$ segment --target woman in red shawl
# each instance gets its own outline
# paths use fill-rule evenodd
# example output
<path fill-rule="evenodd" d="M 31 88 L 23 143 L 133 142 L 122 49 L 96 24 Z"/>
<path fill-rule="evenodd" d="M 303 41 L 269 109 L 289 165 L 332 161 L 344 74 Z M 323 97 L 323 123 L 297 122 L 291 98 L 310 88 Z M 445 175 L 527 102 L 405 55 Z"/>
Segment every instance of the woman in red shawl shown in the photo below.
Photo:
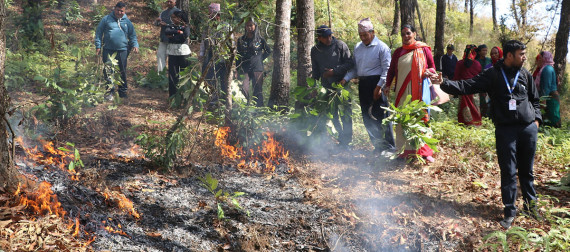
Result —
<path fill-rule="evenodd" d="M 490 68 L 497 62 L 501 59 L 503 58 L 503 51 L 498 47 L 496 46 L 492 48 L 490 54 L 492 63 L 488 64 L 483 68 L 484 70 Z"/>
<path fill-rule="evenodd" d="M 490 117 L 490 99 L 488 95 L 489 94 L 483 93 L 480 96 L 480 108 L 481 116 L 484 117 Z M 503 58 L 503 53 L 502 49 L 496 46 L 491 49 L 490 55 L 491 57 L 491 63 L 484 66 L 484 70 L 490 68 L 497 62 L 501 59 Z"/>
<path fill-rule="evenodd" d="M 386 87 L 382 89 L 386 93 L 387 97 L 393 80 L 395 80 L 395 84 L 394 88 L 396 95 L 395 106 L 400 108 L 408 95 L 412 95 L 412 100 L 422 100 L 422 80 L 435 74 L 435 66 L 432 54 L 431 49 L 428 45 L 422 42 L 416 41 L 416 29 L 410 25 L 403 25 L 401 31 L 402 47 L 396 49 L 392 56 L 390 66 L 387 74 Z M 396 147 L 398 151 L 404 150 L 400 157 L 405 158 L 418 154 L 430 162 L 434 161 L 433 156 L 433 150 L 424 144 L 420 149 L 416 150 L 404 136 L 401 125 L 396 125 L 395 134 L 396 132 Z M 375 99 L 381 95 L 375 93 Z M 429 120 L 426 113 L 425 121 Z"/>
<path fill-rule="evenodd" d="M 456 65 L 456 69 L 453 80 L 464 80 L 473 78 L 481 72 L 481 66 L 479 62 L 475 58 L 477 54 L 476 51 L 476 45 L 467 45 L 464 51 L 464 54 L 462 60 L 458 61 Z M 460 101 L 458 111 L 458 122 L 462 123 L 466 125 L 481 125 L 481 115 L 478 109 L 473 100 L 473 95 L 460 95 Z"/>

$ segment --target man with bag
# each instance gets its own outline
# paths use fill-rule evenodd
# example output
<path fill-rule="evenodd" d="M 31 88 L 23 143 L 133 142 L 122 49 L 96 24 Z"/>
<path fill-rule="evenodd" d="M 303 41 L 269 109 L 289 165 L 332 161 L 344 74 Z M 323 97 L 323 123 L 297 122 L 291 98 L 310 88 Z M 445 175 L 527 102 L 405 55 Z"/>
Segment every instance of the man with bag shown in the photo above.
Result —
<path fill-rule="evenodd" d="M 118 88 L 119 97 L 126 98 L 127 96 L 127 76 L 126 72 L 127 64 L 127 58 L 131 50 L 137 54 L 139 45 L 138 45 L 136 33 L 133 25 L 126 15 L 126 3 L 122 2 L 118 2 L 111 13 L 104 17 L 100 22 L 96 30 L 95 37 L 95 45 L 97 55 L 101 54 L 101 48 L 103 48 L 102 56 L 104 64 L 109 61 L 109 56 L 114 54 L 119 66 L 122 82 Z M 113 86 L 105 97 L 108 100 L 112 100 L 115 89 Z M 110 81 L 108 77 L 109 73 L 104 69 L 105 80 Z"/>

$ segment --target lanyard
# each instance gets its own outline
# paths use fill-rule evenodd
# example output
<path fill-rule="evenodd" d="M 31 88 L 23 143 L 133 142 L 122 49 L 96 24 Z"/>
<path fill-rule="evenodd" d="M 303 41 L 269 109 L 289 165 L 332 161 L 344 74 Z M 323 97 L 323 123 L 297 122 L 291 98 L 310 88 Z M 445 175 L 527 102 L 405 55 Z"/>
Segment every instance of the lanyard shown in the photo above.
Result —
<path fill-rule="evenodd" d="M 502 67 L 501 69 L 502 73 L 508 89 L 512 97 L 512 93 L 517 83 L 518 78 L 520 73 L 520 69 L 519 72 L 518 70 L 515 76 L 514 83 L 512 87 L 510 87 L 510 84 L 507 78 L 503 69 Z"/>

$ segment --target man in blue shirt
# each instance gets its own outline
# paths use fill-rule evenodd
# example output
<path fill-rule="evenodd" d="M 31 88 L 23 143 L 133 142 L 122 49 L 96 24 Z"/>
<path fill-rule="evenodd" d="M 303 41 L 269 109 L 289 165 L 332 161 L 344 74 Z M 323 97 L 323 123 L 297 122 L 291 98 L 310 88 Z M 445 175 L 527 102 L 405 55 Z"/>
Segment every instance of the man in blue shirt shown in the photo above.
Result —
<path fill-rule="evenodd" d="M 128 55 L 131 49 L 134 53 L 138 53 L 138 45 L 136 33 L 133 24 L 127 17 L 125 13 L 126 9 L 126 3 L 122 2 L 118 2 L 111 13 L 104 17 L 100 22 L 96 30 L 95 37 L 95 43 L 97 55 L 101 54 L 101 48 L 103 48 L 102 56 L 103 58 L 103 62 L 107 62 L 110 55 L 115 54 L 115 59 L 118 60 L 122 82 L 119 86 L 119 97 L 127 97 L 127 77 L 126 72 Z M 106 97 L 107 100 L 112 100 L 114 90 L 114 86 Z M 104 69 L 104 75 L 106 80 L 110 81 L 106 69 Z"/>
<path fill-rule="evenodd" d="M 457 57 L 453 54 L 454 50 L 454 46 L 452 44 L 448 44 L 446 48 L 447 52 L 445 55 L 441 56 L 439 70 L 442 71 L 442 76 L 443 78 L 452 79 L 454 78 L 454 74 L 456 65 L 458 61 Z"/>
<path fill-rule="evenodd" d="M 354 78 L 359 78 L 359 97 L 363 121 L 376 152 L 381 152 L 385 150 L 393 150 L 395 145 L 394 140 L 392 123 L 385 125 L 382 124 L 382 120 L 389 116 L 389 112 L 380 107 L 389 107 L 387 98 L 381 91 L 385 84 L 387 74 L 391 59 L 391 50 L 386 44 L 378 39 L 375 35 L 373 26 L 369 18 L 365 18 L 359 22 L 358 26 L 359 36 L 361 40 L 355 47 L 354 52 L 355 65 L 344 77 L 340 84 L 344 84 Z"/>

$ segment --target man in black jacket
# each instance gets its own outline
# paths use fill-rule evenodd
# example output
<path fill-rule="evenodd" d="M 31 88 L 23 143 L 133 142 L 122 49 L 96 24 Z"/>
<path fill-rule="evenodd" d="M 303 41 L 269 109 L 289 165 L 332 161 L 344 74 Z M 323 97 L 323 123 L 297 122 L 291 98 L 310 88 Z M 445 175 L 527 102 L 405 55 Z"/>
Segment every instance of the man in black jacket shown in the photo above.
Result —
<path fill-rule="evenodd" d="M 334 90 L 332 84 L 341 82 L 347 71 L 353 68 L 354 64 L 349 48 L 345 43 L 333 37 L 331 29 L 327 25 L 322 25 L 316 30 L 318 43 L 311 50 L 312 74 L 313 78 L 321 81 L 321 85 L 330 91 Z M 333 112 L 333 123 L 339 134 L 338 140 L 340 147 L 347 148 L 352 139 L 352 117 L 351 102 L 349 99 L 348 106 L 344 106 L 343 112 L 338 111 L 338 106 L 332 106 L 337 110 Z"/>
<path fill-rule="evenodd" d="M 534 84 L 531 73 L 522 67 L 526 59 L 526 46 L 521 42 L 514 39 L 505 43 L 503 48 L 505 55 L 504 59 L 472 79 L 457 81 L 443 80 L 439 77 L 431 78 L 436 84 L 442 82 L 441 89 L 449 94 L 462 95 L 487 92 L 491 99 L 491 106 L 490 110 L 495 126 L 496 148 L 499 166 L 501 171 L 501 187 L 502 201 L 504 205 L 504 219 L 499 223 L 505 228 L 509 229 L 516 215 L 516 206 L 517 184 L 516 179 L 518 167 L 518 175 L 524 202 L 524 210 L 537 220 L 539 216 L 536 210 L 536 192 L 534 186 L 533 165 L 536 148 L 538 126 L 542 120 L 539 105 L 539 94 Z"/>

